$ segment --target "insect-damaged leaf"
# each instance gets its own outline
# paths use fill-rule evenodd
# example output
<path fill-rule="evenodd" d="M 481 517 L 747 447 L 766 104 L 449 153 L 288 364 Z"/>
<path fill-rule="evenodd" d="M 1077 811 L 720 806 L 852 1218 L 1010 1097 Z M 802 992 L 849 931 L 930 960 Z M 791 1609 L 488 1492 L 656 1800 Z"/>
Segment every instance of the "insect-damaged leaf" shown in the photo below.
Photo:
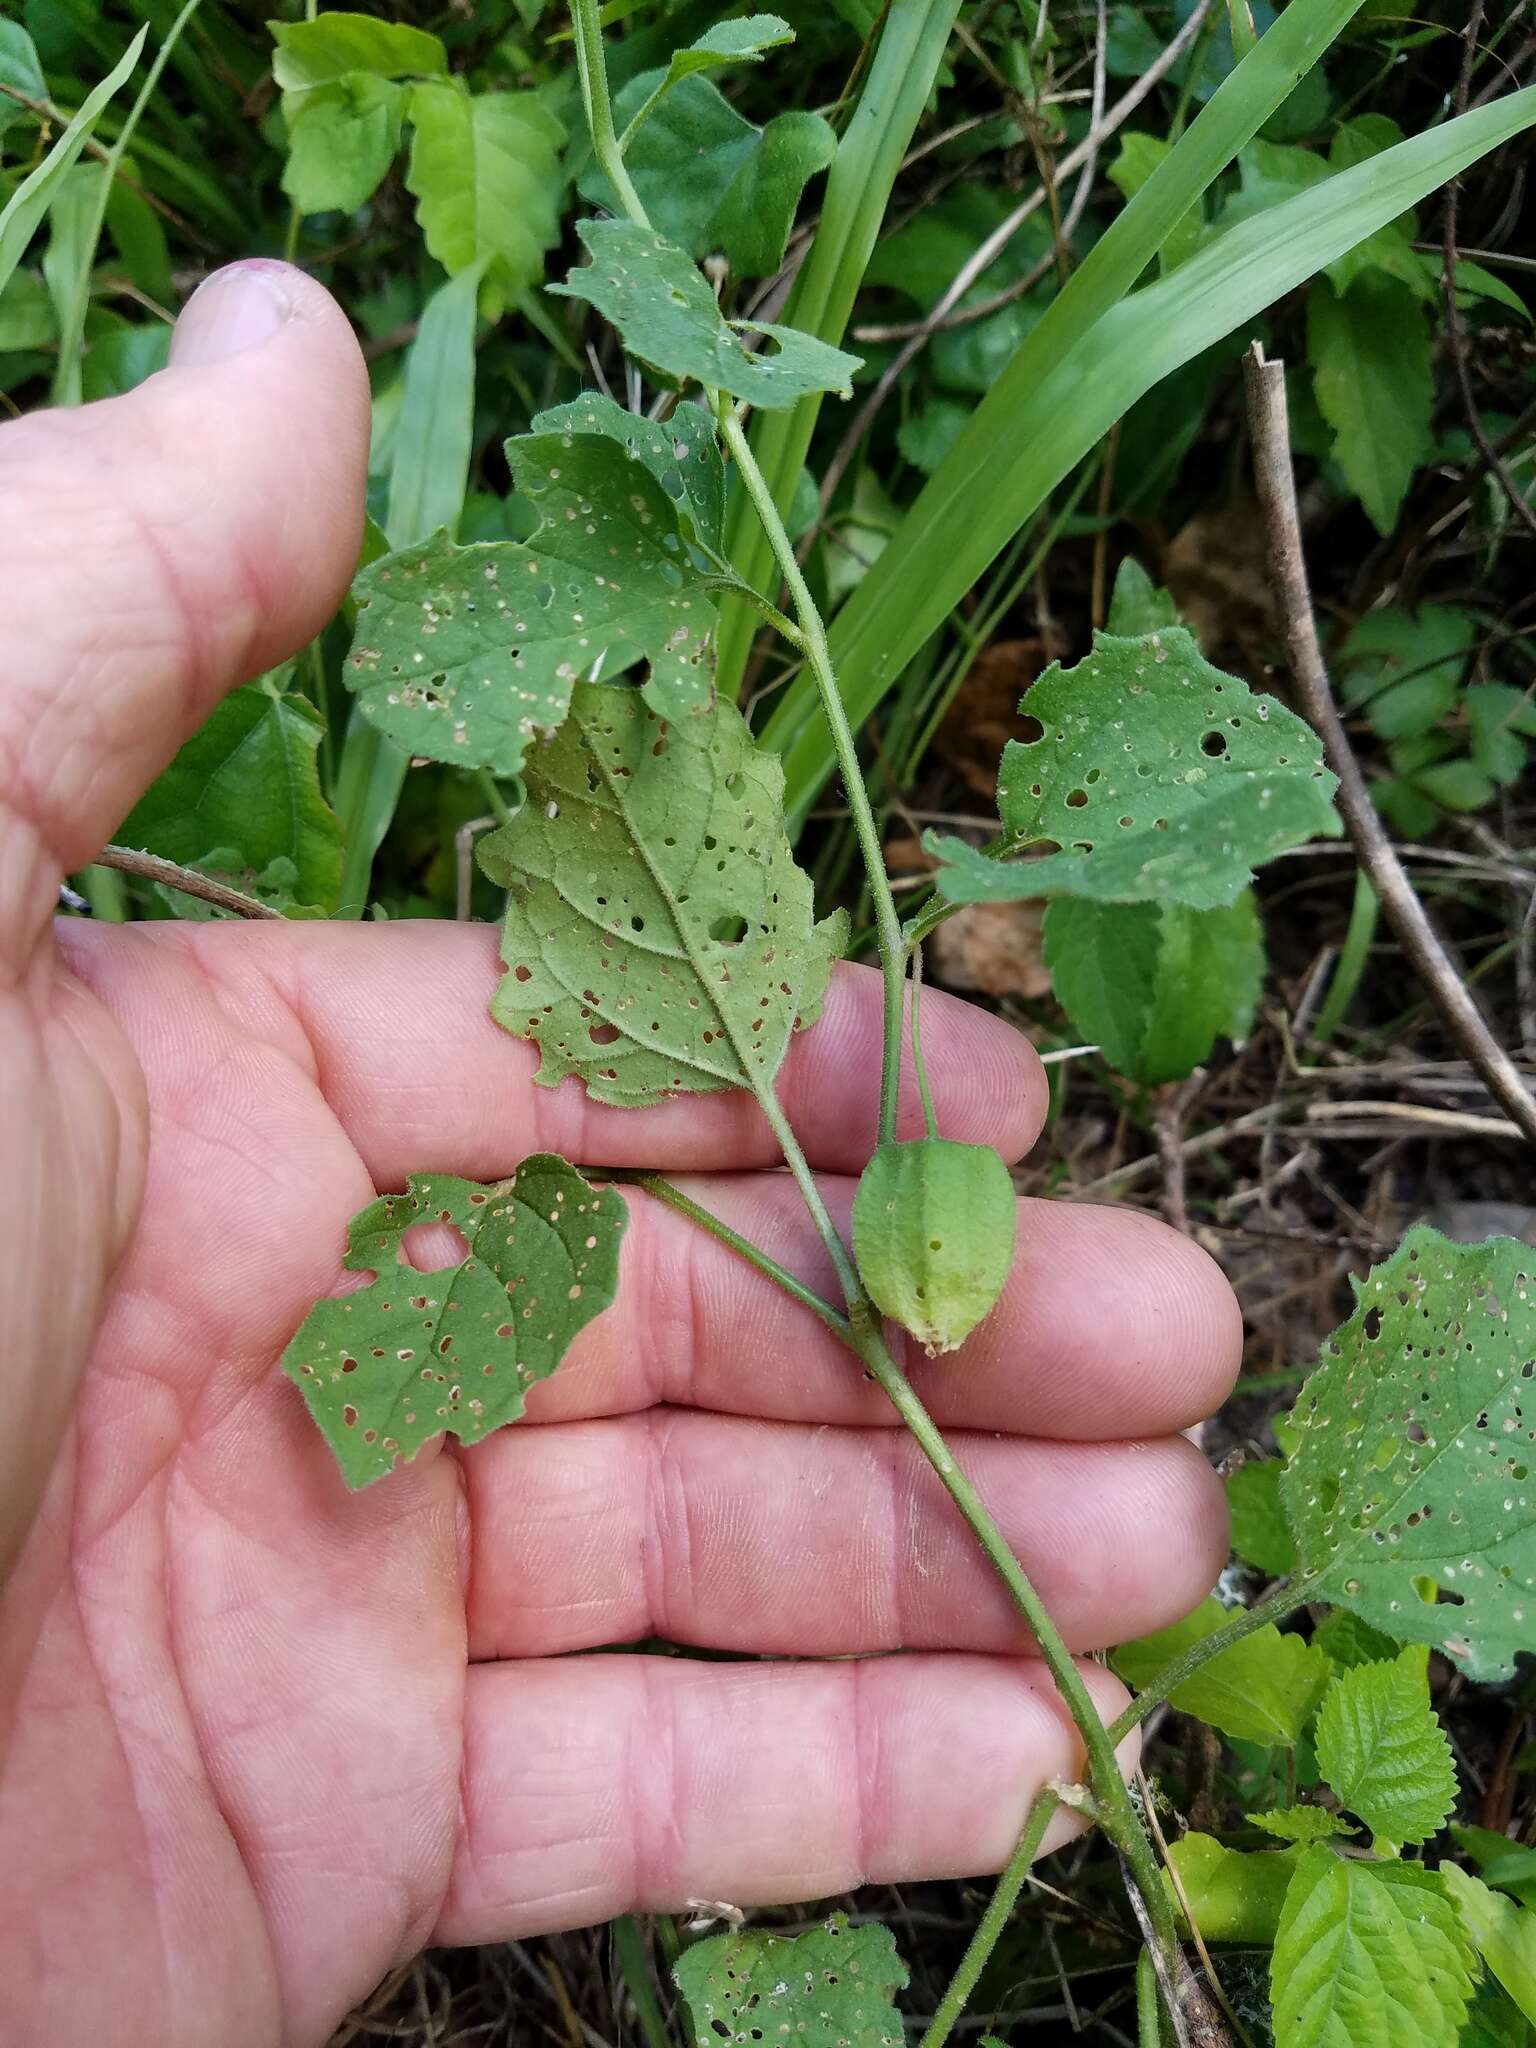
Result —
<path fill-rule="evenodd" d="M 1054 664 L 1031 688 L 1020 707 L 1040 728 L 1032 739 L 1008 743 L 999 774 L 999 810 L 1006 838 L 1003 855 L 1041 848 L 1046 856 L 1019 863 L 993 859 L 953 837 L 928 834 L 926 844 L 942 859 L 938 887 L 952 902 L 1068 895 L 1121 903 L 1157 900 L 1203 909 L 1234 903 L 1258 863 L 1315 835 L 1337 836 L 1341 828 L 1330 799 L 1336 781 L 1323 765 L 1320 742 L 1299 717 L 1206 662 L 1187 630 L 1171 627 L 1133 640 L 1096 634 L 1093 654 L 1069 672 Z"/>
<path fill-rule="evenodd" d="M 682 1953 L 674 1967 L 674 1977 L 701 2041 L 721 2041 L 728 2048 L 758 2048 L 758 2044 L 792 2039 L 798 2048 L 901 2048 L 905 2033 L 891 1996 L 909 1981 L 889 1929 L 875 1922 L 851 1930 L 845 1915 L 835 1913 L 824 1926 L 790 1939 L 751 1929 L 698 1942 Z"/>
<path fill-rule="evenodd" d="M 491 1006 L 498 1022 L 543 1050 L 537 1078 L 547 1086 L 574 1072 L 596 1098 L 618 1104 L 649 1104 L 672 1092 L 771 1087 L 797 1022 L 813 1022 L 846 930 L 841 916 L 814 924 L 811 882 L 795 863 L 781 821 L 782 767 L 756 746 L 735 707 L 716 702 L 668 721 L 655 716 L 632 688 L 586 683 L 577 689 L 566 725 L 527 762 L 527 804 L 509 824 L 480 843 L 479 858 L 492 879 L 509 890 L 502 956 L 509 970 Z"/>
<path fill-rule="evenodd" d="M 1481 1681 L 1508 1675 L 1536 1625 L 1536 1252 L 1514 1239 L 1463 1247 L 1420 1227 L 1361 1284 L 1356 1312 L 1329 1341 L 1291 1416 L 1292 1454 L 1280 1484 L 1304 1573 L 1323 1594 L 1395 1638 L 1438 1646 Z M 1433 1604 L 1424 1597 L 1425 1580 L 1439 1591 Z"/>
<path fill-rule="evenodd" d="M 585 221 L 577 228 L 593 259 L 550 290 L 590 302 L 618 329 L 629 351 L 676 380 L 692 378 L 766 409 L 787 408 L 808 394 L 831 391 L 847 396 L 861 360 L 796 329 L 757 323 L 752 329 L 774 342 L 774 350 L 750 351 L 724 319 L 708 283 L 686 252 L 648 229 L 626 221 Z"/>
<path fill-rule="evenodd" d="M 678 404 L 664 423 L 625 409 L 603 393 L 585 390 L 579 397 L 534 416 L 533 433 L 598 434 L 618 442 L 653 475 L 671 501 L 691 519 L 696 539 L 715 552 L 721 550 L 725 507 L 725 472 L 712 420 L 703 408 L 689 401 Z"/>
<path fill-rule="evenodd" d="M 576 1334 L 614 1299 L 627 1211 L 615 1189 L 594 1190 L 564 1159 L 536 1154 L 509 1179 L 486 1187 L 447 1175 L 412 1175 L 404 1194 L 383 1196 L 351 1219 L 345 1267 L 377 1276 L 362 1290 L 316 1303 L 284 1353 L 283 1368 L 299 1385 L 351 1488 L 366 1486 L 412 1456 L 431 1438 L 447 1430 L 468 1444 L 522 1415 L 529 1386 L 555 1372 Z M 462 1264 L 429 1273 L 401 1263 L 402 1238 L 411 1227 L 429 1222 L 455 1227 L 469 1248 Z"/>
<path fill-rule="evenodd" d="M 715 609 L 679 527 L 678 509 L 638 446 L 634 452 L 608 434 L 555 431 L 521 437 L 507 446 L 518 488 L 539 507 L 543 521 L 531 541 L 456 546 L 444 535 L 392 554 L 364 570 L 355 583 L 359 616 L 345 676 L 366 716 L 408 751 L 463 767 L 518 774 L 532 734 L 561 724 L 577 677 L 614 647 L 660 664 L 664 675 L 705 674 Z"/>

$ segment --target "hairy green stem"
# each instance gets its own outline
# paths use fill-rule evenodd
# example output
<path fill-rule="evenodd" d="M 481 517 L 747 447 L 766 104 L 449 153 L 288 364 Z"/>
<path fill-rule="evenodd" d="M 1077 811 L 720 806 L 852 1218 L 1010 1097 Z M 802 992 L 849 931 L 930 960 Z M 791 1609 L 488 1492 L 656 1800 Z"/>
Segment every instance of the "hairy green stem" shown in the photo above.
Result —
<path fill-rule="evenodd" d="M 911 1002 L 911 1017 L 910 1032 L 914 1069 L 928 1139 L 936 1139 L 939 1135 L 937 1120 L 922 1049 L 920 1017 L 922 986 L 922 954 L 920 945 L 912 947 Z"/>
<path fill-rule="evenodd" d="M 1155 1677 L 1133 1700 L 1110 1727 L 1109 1737 L 1117 1743 L 1211 1659 L 1264 1626 L 1284 1620 L 1306 1603 L 1315 1587 L 1313 1580 L 1305 1578 L 1276 1585 L 1250 1608 L 1235 1610 L 1220 1629 L 1196 1642 Z"/>
<path fill-rule="evenodd" d="M 1136 1972 L 1136 1995 L 1138 2048 L 1162 2048 L 1161 2003 L 1155 1968 L 1151 1952 L 1144 1948 L 1138 1958 Z"/>
<path fill-rule="evenodd" d="M 764 1274 L 799 1303 L 810 1310 L 841 1340 L 848 1341 L 851 1330 L 847 1318 L 751 1241 L 695 1201 L 663 1176 L 646 1173 L 614 1175 L 624 1184 L 633 1185 L 692 1221 Z"/>
<path fill-rule="evenodd" d="M 880 837 L 858 759 L 854 739 L 830 659 L 824 623 L 796 559 L 793 546 L 741 424 L 732 411 L 721 414 L 721 432 L 737 466 L 738 474 L 765 530 L 799 622 L 801 644 L 816 683 L 832 739 L 873 898 L 884 985 L 883 1053 L 878 1130 L 881 1143 L 894 1137 L 899 1093 L 906 953 L 900 922 L 886 870 Z"/>
<path fill-rule="evenodd" d="M 639 225 L 649 228 L 650 220 L 626 170 L 614 125 L 602 40 L 600 10 L 596 0 L 570 0 L 581 90 L 588 126 L 598 164 L 610 182 L 627 216 Z"/>
<path fill-rule="evenodd" d="M 1007 1923 L 1060 1801 L 1054 1792 L 1046 1790 L 1039 1793 L 1031 1806 L 1017 1845 L 943 1997 L 920 2041 L 919 2048 L 942 2048 L 963 2013 L 976 1984 Z"/>

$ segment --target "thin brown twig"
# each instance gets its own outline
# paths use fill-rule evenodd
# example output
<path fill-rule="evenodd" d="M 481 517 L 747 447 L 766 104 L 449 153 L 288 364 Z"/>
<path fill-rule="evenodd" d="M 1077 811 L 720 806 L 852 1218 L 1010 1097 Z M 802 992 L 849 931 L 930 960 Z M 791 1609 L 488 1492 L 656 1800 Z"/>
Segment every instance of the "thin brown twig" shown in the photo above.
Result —
<path fill-rule="evenodd" d="M 171 887 L 246 919 L 255 920 L 283 920 L 284 913 L 261 901 L 203 874 L 152 854 L 109 843 L 95 857 L 95 864 L 120 871 L 139 879 Z"/>
<path fill-rule="evenodd" d="M 1163 1092 L 1156 1114 L 1155 1127 L 1159 1157 L 1162 1167 L 1164 1216 L 1172 1227 L 1187 1236 L 1190 1230 L 1186 1193 L 1185 1156 L 1183 1149 L 1184 1119 L 1206 1078 L 1204 1068 L 1196 1068 L 1186 1079 Z"/>
<path fill-rule="evenodd" d="M 1446 191 L 1443 238 L 1443 275 L 1447 336 L 1451 359 L 1466 421 L 1487 470 L 1492 474 L 1517 516 L 1536 537 L 1536 512 L 1486 431 L 1478 408 L 1472 383 L 1466 334 L 1456 292 L 1457 230 L 1461 179 L 1453 177 Z M 1461 67 L 1454 100 L 1456 114 L 1466 111 L 1478 41 L 1486 0 L 1475 0 L 1465 29 Z"/>
<path fill-rule="evenodd" d="M 1413 889 L 1376 810 L 1333 699 L 1317 634 L 1306 575 L 1290 450 L 1284 363 L 1266 359 L 1262 345 L 1256 341 L 1243 360 L 1257 487 L 1268 530 L 1272 576 L 1283 617 L 1292 672 L 1306 714 L 1323 741 L 1330 764 L 1339 779 L 1338 801 L 1351 841 L 1409 961 L 1454 1040 L 1482 1078 L 1490 1094 L 1531 1142 L 1536 1143 L 1536 1103 L 1508 1055 L 1496 1042 Z"/>

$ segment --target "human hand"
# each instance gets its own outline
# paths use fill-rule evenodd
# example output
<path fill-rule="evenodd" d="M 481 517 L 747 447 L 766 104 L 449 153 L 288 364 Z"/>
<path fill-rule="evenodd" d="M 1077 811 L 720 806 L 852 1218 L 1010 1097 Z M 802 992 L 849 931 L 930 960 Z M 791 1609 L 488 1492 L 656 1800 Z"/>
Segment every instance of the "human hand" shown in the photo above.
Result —
<path fill-rule="evenodd" d="M 85 864 L 223 690 L 302 646 L 332 612 L 355 560 L 368 424 L 366 377 L 345 321 L 316 284 L 267 264 L 214 279 L 181 322 L 171 370 L 121 400 L 0 428 L 0 576 L 9 651 L 0 707 L 0 1395 L 0 2038 L 29 2048 L 318 2044 L 349 2004 L 422 1943 L 486 1941 L 709 1897 L 780 1903 L 885 1881 L 999 1868 L 1039 1785 L 1079 1767 L 1075 1732 L 983 1558 L 877 1391 L 815 1320 L 678 1216 L 633 1193 L 620 1298 L 530 1401 L 527 1421 L 470 1451 L 444 1446 L 352 1497 L 277 1360 L 311 1300 L 336 1286 L 347 1216 L 420 1167 L 493 1179 L 534 1150 L 710 1177 L 694 1191 L 816 1285 L 827 1279 L 811 1232 L 754 1105 L 726 1095 L 624 1113 L 531 1086 L 534 1051 L 490 1023 L 496 932 L 452 924 L 51 925 L 60 876 Z M 1134 1214 L 1026 1202 L 1010 1289 L 961 1355 L 911 1370 L 1073 1646 L 1087 1652 L 1173 1620 L 1210 1587 L 1226 1554 L 1220 1487 L 1179 1431 L 1224 1398 L 1238 1355 L 1236 1307 L 1212 1264 L 1186 1241 Z M 875 1134 L 879 977 L 848 968 L 785 1068 L 786 1105 L 841 1218 Z M 935 994 L 924 1027 L 944 1131 L 1022 1155 L 1041 1126 L 1045 1090 L 1030 1048 L 1003 1023 Z M 589 1651 L 648 1637 L 804 1661 L 908 1649 L 873 1661 L 708 1662 Z M 1106 1714 L 1121 1689 L 1087 1668 Z"/>

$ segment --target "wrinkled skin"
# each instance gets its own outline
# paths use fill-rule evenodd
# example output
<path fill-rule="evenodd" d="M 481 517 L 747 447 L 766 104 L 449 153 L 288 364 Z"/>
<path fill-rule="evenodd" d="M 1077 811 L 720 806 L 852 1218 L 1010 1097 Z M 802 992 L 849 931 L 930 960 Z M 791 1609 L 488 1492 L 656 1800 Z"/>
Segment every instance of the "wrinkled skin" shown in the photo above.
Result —
<path fill-rule="evenodd" d="M 998 1868 L 1037 1785 L 1078 1765 L 1077 1741 L 1014 1616 L 880 1397 L 806 1314 L 676 1216 L 634 1196 L 620 1303 L 592 1325 L 522 1425 L 465 1454 L 439 1448 L 361 1496 L 348 1496 L 277 1359 L 311 1299 L 336 1287 L 346 1217 L 416 1167 L 494 1178 L 533 1148 L 700 1175 L 701 1196 L 818 1283 L 824 1263 L 748 1103 L 720 1097 L 626 1115 L 531 1086 L 532 1054 L 485 1017 L 497 970 L 492 932 L 444 925 L 109 925 L 53 920 L 59 877 L 84 865 L 222 691 L 300 647 L 334 610 L 355 556 L 367 426 L 366 379 L 347 325 L 317 285 L 271 264 L 222 274 L 183 316 L 171 369 L 122 400 L 0 427 L 0 572 L 7 656 L 0 698 L 0 1397 L 0 2038 L 32 2048 L 318 2044 L 351 2002 L 421 1943 L 490 1940 L 708 1896 L 747 1903 L 820 1897 L 858 1883 Z M 1236 1309 L 1204 1255 L 1143 1217 L 1027 1204 L 1008 1294 L 961 1354 L 913 1373 L 1078 1650 L 1171 1621 L 1209 1587 L 1223 1559 L 1220 1489 L 1178 1431 L 1221 1400 L 1236 1364 Z M 785 1070 L 785 1100 L 840 1215 L 873 1139 L 879 984 L 849 969 Z M 1000 1022 L 935 996 L 927 1029 L 945 1131 L 1022 1154 L 1042 1121 L 1043 1087 L 1029 1048 Z M 765 1665 L 569 1654 L 650 1636 L 778 1655 Z M 1122 1695 L 1097 1665 L 1088 1676 L 1106 1712 Z M 814 1661 L 905 1646 L 904 1658 Z"/>

